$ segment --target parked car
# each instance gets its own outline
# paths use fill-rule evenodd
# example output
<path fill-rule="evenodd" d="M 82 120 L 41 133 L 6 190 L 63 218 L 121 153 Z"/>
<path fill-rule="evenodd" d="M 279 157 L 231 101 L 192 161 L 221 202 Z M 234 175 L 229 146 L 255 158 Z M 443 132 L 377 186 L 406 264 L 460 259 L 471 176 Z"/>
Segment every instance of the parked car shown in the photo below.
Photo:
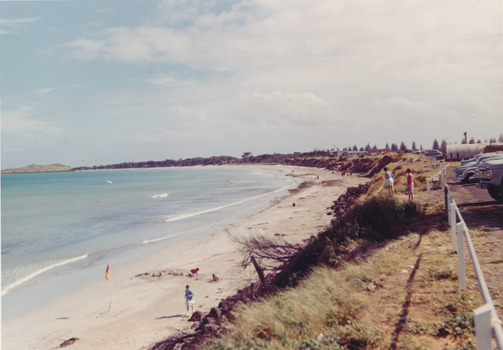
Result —
<path fill-rule="evenodd" d="M 482 163 L 479 168 L 480 174 L 480 188 L 487 189 L 490 196 L 494 199 L 498 201 L 503 201 L 503 158 L 499 159 L 486 160 Z"/>
<path fill-rule="evenodd" d="M 478 182 L 478 177 L 477 170 L 480 164 L 486 161 L 494 159 L 501 159 L 503 158 L 503 154 L 492 154 L 491 156 L 483 157 L 479 158 L 479 161 L 474 164 L 469 166 L 463 170 L 463 172 L 459 175 L 459 179 L 463 182 Z"/>
<path fill-rule="evenodd" d="M 430 157 L 428 158 L 433 158 L 437 160 L 443 159 L 443 157 L 442 153 L 438 150 L 434 149 L 435 150 L 432 150 L 425 152 L 425 156 Z"/>
<path fill-rule="evenodd" d="M 476 161 L 482 154 L 483 156 L 483 153 L 481 153 L 479 154 L 474 157 L 468 159 L 464 159 L 460 161 L 460 165 L 464 165 L 468 163 Z"/>
<path fill-rule="evenodd" d="M 477 165 L 482 161 L 493 158 L 499 158 L 503 156 L 503 152 L 494 152 L 490 153 L 481 154 L 476 156 L 474 161 L 466 163 L 455 168 L 455 175 L 456 179 L 460 180 L 463 182 L 468 182 L 469 178 L 475 173 Z"/>

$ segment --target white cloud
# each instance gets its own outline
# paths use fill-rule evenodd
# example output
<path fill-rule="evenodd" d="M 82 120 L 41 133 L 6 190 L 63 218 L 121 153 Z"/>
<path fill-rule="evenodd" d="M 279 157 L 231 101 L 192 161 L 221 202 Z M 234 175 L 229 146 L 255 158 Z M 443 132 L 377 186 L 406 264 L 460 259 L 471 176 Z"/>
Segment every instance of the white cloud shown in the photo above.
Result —
<path fill-rule="evenodd" d="M 48 123 L 30 118 L 29 116 L 33 109 L 30 107 L 22 107 L 16 110 L 8 112 L 2 111 L 1 116 L 1 122 L 2 132 L 29 133 L 37 132 L 41 132 L 53 134 L 58 134 L 63 131 L 59 128 L 54 126 Z"/>
<path fill-rule="evenodd" d="M 70 40 L 52 50 L 42 44 L 36 53 L 63 53 L 65 78 L 89 78 L 93 86 L 76 96 L 65 89 L 66 104 L 44 105 L 46 112 L 55 110 L 63 125 L 76 126 L 75 137 L 95 137 L 103 143 L 110 143 L 110 149 L 133 148 L 138 157 L 144 146 L 151 150 L 168 150 L 176 157 L 203 153 L 207 155 L 249 151 L 254 153 L 310 150 L 316 147 L 376 144 L 381 148 L 386 143 L 430 143 L 432 138 L 455 138 L 465 127 L 480 138 L 490 138 L 494 129 L 502 128 L 501 45 L 501 4 L 492 0 L 426 0 L 422 1 L 360 0 L 281 1 L 259 0 L 234 1 L 210 0 L 167 0 L 158 2 L 157 9 L 142 8 L 133 25 L 116 18 L 109 27 L 104 22 L 77 33 L 69 32 Z M 52 81 L 37 84 L 38 94 L 43 97 L 62 88 L 68 83 Z M 26 115 L 11 120 L 12 126 L 27 123 L 27 129 L 45 126 Z"/>
<path fill-rule="evenodd" d="M 39 95 L 45 95 L 53 92 L 57 90 L 57 88 L 43 88 L 45 89 L 40 89 L 36 90 L 36 94 Z"/>
<path fill-rule="evenodd" d="M 27 24 L 31 23 L 36 22 L 40 19 L 36 18 L 16 18 L 14 19 L 0 19 L 0 35 L 4 35 L 17 33 L 20 30 Z"/>
<path fill-rule="evenodd" d="M 76 88 L 79 87 L 85 86 L 88 84 L 70 84 L 68 85 L 62 85 L 60 86 L 52 87 L 37 89 L 35 92 L 37 95 L 42 96 L 50 94 L 59 90 L 63 90 Z"/>

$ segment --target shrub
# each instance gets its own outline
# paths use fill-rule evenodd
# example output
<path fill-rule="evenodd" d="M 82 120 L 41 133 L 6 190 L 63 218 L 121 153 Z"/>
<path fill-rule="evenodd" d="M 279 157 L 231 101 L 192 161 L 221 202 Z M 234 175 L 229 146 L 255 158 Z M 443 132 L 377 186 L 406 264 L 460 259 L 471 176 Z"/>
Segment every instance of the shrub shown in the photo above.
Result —
<path fill-rule="evenodd" d="M 325 231 L 320 233 L 317 238 L 310 243 L 291 258 L 288 264 L 282 266 L 281 271 L 275 277 L 274 284 L 279 287 L 295 286 L 298 278 L 302 278 L 307 272 L 311 266 L 322 264 L 333 266 L 337 265 L 346 251 L 348 242 L 359 239 L 376 242 L 381 242 L 388 239 L 393 239 L 407 232 L 407 225 L 413 222 L 423 214 L 423 210 L 413 202 L 402 201 L 384 194 L 383 196 L 373 196 L 357 204 L 335 224 Z"/>

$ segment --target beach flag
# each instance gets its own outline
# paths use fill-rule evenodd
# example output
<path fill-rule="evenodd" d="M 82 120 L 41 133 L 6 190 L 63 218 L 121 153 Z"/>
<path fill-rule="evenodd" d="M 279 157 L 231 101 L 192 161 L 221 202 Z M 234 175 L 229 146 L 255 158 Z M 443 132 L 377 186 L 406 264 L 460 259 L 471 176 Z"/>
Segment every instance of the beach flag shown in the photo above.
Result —
<path fill-rule="evenodd" d="M 107 265 L 105 277 L 106 280 L 108 281 L 110 279 L 110 275 L 109 266 L 107 263 Z"/>

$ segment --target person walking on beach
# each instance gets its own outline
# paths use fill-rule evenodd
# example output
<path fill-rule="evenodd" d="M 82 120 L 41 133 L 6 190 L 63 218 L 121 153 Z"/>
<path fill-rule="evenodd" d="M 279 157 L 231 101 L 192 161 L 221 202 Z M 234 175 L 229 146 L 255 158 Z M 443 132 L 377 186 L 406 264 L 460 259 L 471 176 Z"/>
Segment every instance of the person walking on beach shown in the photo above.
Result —
<path fill-rule="evenodd" d="M 192 311 L 192 313 L 194 313 L 194 309 L 195 299 L 194 293 L 190 290 L 190 286 L 188 285 L 186 285 L 185 296 L 185 301 L 187 309 L 186 315 L 189 316 L 189 307 L 191 307 Z"/>
<path fill-rule="evenodd" d="M 405 190 L 405 195 L 407 195 L 409 201 L 413 202 L 413 191 L 414 185 L 413 176 L 410 169 L 408 169 L 406 170 L 407 176 L 407 182 Z"/>
<path fill-rule="evenodd" d="M 385 178 L 384 187 L 388 189 L 389 194 L 392 195 L 394 194 L 394 188 L 393 190 L 394 183 L 394 179 L 393 175 L 391 171 L 389 171 L 387 167 L 384 167 L 385 174 Z"/>

